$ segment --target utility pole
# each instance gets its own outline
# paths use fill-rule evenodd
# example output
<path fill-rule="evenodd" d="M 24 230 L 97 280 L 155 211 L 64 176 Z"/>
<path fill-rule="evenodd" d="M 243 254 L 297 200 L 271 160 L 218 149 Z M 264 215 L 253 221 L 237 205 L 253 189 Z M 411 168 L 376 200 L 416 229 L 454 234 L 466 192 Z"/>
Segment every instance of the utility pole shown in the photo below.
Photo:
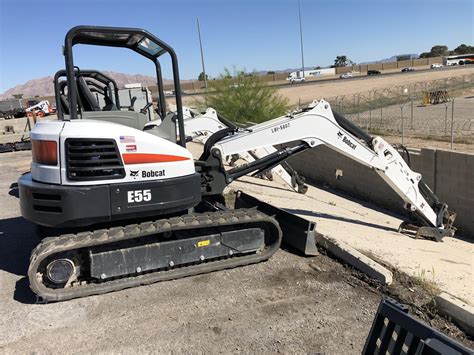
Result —
<path fill-rule="evenodd" d="M 300 0 L 298 0 L 298 6 L 299 18 L 300 36 L 301 54 L 302 68 L 303 78 L 305 77 L 304 64 L 304 60 L 303 43 L 302 24 L 301 17 L 301 13 Z"/>
<path fill-rule="evenodd" d="M 202 69 L 204 76 L 205 88 L 207 92 L 208 87 L 207 78 L 207 77 L 205 69 L 204 59 L 202 43 L 201 35 L 199 18 L 197 18 L 197 25 L 200 48 L 201 60 L 202 65 Z"/>

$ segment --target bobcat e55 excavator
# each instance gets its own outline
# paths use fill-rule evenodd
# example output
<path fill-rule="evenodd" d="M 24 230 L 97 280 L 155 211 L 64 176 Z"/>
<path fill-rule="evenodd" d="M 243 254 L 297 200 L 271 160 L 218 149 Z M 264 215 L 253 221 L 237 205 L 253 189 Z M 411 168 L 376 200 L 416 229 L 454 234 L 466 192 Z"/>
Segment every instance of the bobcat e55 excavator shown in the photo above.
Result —
<path fill-rule="evenodd" d="M 23 217 L 43 227 L 48 234 L 32 252 L 28 273 L 31 289 L 45 301 L 58 301 L 108 292 L 135 286 L 249 264 L 267 260 L 280 246 L 282 234 L 279 221 L 255 209 L 227 209 L 222 193 L 225 187 L 234 180 L 251 172 L 261 173 L 282 163 L 290 156 L 323 144 L 375 170 L 403 200 L 417 225 L 417 234 L 434 237 L 452 235 L 454 217 L 421 180 L 421 175 L 412 171 L 397 151 L 380 137 L 372 137 L 332 110 L 329 104 L 322 100 L 294 113 L 239 131 L 229 127 L 214 134 L 206 141 L 202 156 L 196 162 L 187 148 L 177 58 L 171 47 L 148 32 L 140 29 L 81 26 L 70 29 L 66 36 L 64 50 L 66 67 L 68 116 L 58 107 L 60 120 L 38 122 L 31 133 L 33 161 L 30 172 L 19 179 L 20 206 Z M 159 57 L 167 53 L 171 59 L 177 112 L 166 115 L 164 95 L 159 96 L 159 113 L 163 121 L 160 125 L 146 125 L 147 118 L 139 112 L 121 111 L 113 104 L 101 111 L 83 76 L 78 75 L 73 62 L 72 48 L 78 44 L 84 44 L 127 48 L 151 60 L 155 65 L 159 91 L 164 94 Z M 298 140 L 297 146 L 283 148 L 243 166 L 225 170 L 222 156 Z"/>

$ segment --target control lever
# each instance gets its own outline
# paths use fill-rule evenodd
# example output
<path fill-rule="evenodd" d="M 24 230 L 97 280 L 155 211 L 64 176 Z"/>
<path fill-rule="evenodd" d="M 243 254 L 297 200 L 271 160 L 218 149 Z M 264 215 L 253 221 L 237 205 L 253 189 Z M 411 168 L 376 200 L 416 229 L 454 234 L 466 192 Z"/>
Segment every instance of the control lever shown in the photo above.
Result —
<path fill-rule="evenodd" d="M 154 103 L 149 103 L 145 105 L 140 111 L 140 113 L 141 113 L 145 115 L 146 115 L 148 110 L 153 104 Z"/>

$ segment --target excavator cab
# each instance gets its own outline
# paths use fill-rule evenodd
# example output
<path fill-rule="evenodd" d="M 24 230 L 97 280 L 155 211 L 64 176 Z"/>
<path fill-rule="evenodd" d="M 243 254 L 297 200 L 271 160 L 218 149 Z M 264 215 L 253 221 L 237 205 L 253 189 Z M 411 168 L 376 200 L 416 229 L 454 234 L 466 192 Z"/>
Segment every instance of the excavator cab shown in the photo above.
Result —
<path fill-rule="evenodd" d="M 81 70 L 74 66 L 73 51 L 74 45 L 81 44 L 127 48 L 152 61 L 155 67 L 158 92 L 158 106 L 157 113 L 161 120 L 167 116 L 160 59 L 163 55 L 168 54 L 171 60 L 176 104 L 176 111 L 171 119 L 165 120 L 174 123 L 159 127 L 155 125 L 149 127 L 148 132 L 175 142 L 184 147 L 186 146 L 186 138 L 184 129 L 181 91 L 177 58 L 176 54 L 170 46 L 150 33 L 142 29 L 87 26 L 78 26 L 71 29 L 66 36 L 64 50 L 66 69 L 55 74 L 55 90 L 57 105 L 61 110 L 58 114 L 58 118 L 62 120 L 72 120 L 81 118 L 99 120 L 112 122 L 143 130 L 148 120 L 143 113 L 130 110 L 123 111 L 119 101 L 117 85 L 111 78 L 100 72 L 89 70 Z M 106 104 L 104 108 L 100 106 L 93 91 L 102 91 L 97 86 L 97 82 L 104 84 L 103 90 L 100 94 L 104 96 Z M 66 75 L 66 84 L 60 84 L 59 78 Z M 67 96 L 64 89 L 65 85 L 67 89 Z"/>

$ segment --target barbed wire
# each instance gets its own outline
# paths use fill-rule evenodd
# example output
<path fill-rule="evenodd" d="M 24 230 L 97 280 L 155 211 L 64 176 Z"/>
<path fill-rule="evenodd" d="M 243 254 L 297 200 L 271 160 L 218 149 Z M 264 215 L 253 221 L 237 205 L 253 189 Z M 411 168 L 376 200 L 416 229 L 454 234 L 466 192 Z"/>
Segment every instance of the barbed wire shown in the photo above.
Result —
<path fill-rule="evenodd" d="M 474 87 L 474 74 L 470 74 L 429 81 L 418 82 L 378 89 L 352 95 L 341 95 L 327 99 L 335 111 L 339 112 L 367 131 L 374 133 L 397 134 L 404 136 L 414 136 L 440 138 L 453 136 L 456 141 L 468 143 L 474 143 L 474 95 L 467 95 Z"/>

